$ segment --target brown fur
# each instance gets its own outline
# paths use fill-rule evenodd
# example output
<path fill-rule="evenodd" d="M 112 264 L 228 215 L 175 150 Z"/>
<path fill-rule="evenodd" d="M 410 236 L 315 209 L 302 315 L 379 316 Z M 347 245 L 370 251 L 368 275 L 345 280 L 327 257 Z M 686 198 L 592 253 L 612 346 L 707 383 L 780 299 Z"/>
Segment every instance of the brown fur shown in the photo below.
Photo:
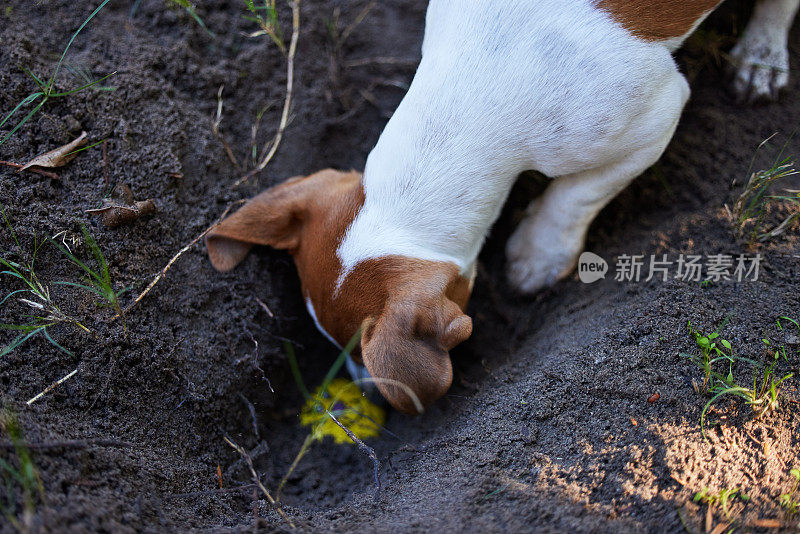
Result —
<path fill-rule="evenodd" d="M 690 31 L 697 21 L 706 13 L 713 10 L 722 0 L 653 0 L 649 1 L 637 0 L 600 0 L 597 5 L 601 9 L 611 14 L 614 19 L 620 23 L 635 36 L 648 41 L 660 41 L 683 36 Z"/>
<path fill-rule="evenodd" d="M 342 268 L 336 252 L 346 231 L 363 204 L 364 196 L 359 173 L 324 170 L 305 178 L 295 178 L 260 194 L 210 232 L 206 240 L 211 263 L 219 270 L 229 270 L 241 261 L 255 244 L 288 250 L 293 255 L 302 284 L 303 296 L 312 301 L 319 323 L 343 347 L 363 324 L 361 351 L 351 355 L 358 362 L 361 358 L 383 394 L 396 409 L 409 413 L 417 413 L 416 403 L 406 388 L 397 384 L 405 384 L 424 407 L 446 392 L 452 380 L 452 370 L 448 351 L 471 335 L 471 320 L 463 313 L 471 290 L 470 281 L 459 274 L 457 265 L 396 256 L 371 259 L 357 265 L 335 292 L 335 285 Z"/>

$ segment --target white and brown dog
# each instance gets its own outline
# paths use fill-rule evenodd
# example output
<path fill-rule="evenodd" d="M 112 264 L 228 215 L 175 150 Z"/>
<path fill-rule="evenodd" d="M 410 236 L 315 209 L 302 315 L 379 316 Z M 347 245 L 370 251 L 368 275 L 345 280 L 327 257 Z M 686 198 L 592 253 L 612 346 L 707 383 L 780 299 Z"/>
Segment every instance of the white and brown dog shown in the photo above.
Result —
<path fill-rule="evenodd" d="M 474 281 L 476 257 L 518 174 L 532 168 L 554 179 L 541 197 L 533 201 L 507 245 L 508 277 L 518 290 L 529 294 L 571 273 L 592 220 L 609 201 L 661 156 L 673 134 L 690 91 L 671 54 L 721 1 L 717 0 L 499 0 L 487 3 L 470 0 L 430 0 L 421 61 L 411 86 L 368 157 L 364 175 L 327 170 L 289 180 L 258 195 L 207 235 L 208 254 L 217 270 L 231 270 L 255 244 L 288 250 L 294 257 L 309 312 L 324 335 L 341 347 L 363 326 L 360 350 L 348 365 L 355 378 L 373 377 L 385 398 L 398 410 L 414 414 L 447 392 L 453 378 L 449 351 L 470 336 L 473 324 L 464 311 Z M 731 54 L 739 63 L 733 87 L 747 99 L 769 99 L 788 83 L 788 31 L 800 0 L 759 0 L 744 35 Z"/>

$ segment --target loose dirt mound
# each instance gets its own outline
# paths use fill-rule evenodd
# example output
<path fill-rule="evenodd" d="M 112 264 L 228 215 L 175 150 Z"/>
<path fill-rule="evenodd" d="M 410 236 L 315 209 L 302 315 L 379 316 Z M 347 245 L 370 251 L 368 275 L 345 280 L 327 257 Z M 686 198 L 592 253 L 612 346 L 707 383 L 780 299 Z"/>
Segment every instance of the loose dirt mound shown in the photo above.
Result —
<path fill-rule="evenodd" d="M 725 51 L 745 19 L 744 6 L 732 5 L 716 13 L 678 57 L 695 93 L 663 160 L 613 202 L 594 224 L 587 247 L 612 263 L 608 279 L 586 286 L 573 277 L 530 299 L 516 299 L 503 282 L 503 245 L 518 213 L 536 189 L 531 180 L 518 185 L 486 248 L 470 313 L 476 321 L 474 338 L 454 352 L 455 387 L 424 416 L 413 419 L 391 413 L 384 436 L 371 441 L 382 462 L 382 492 L 376 502 L 370 462 L 354 447 L 317 444 L 303 460 L 284 491 L 283 510 L 304 530 L 676 531 L 705 529 L 707 505 L 690 502 L 696 491 L 739 488 L 749 499 L 733 498 L 729 518 L 717 505 L 710 522 L 743 525 L 767 519 L 787 521 L 777 497 L 791 488 L 790 468 L 800 466 L 796 378 L 785 383 L 780 408 L 758 420 L 744 404 L 722 401 L 711 415 L 707 441 L 700 436 L 700 413 L 707 399 L 691 387 L 701 373 L 681 352 L 699 353 L 686 322 L 710 332 L 730 316 L 722 333 L 742 356 L 762 357 L 764 336 L 784 345 L 793 339 L 775 325 L 777 316 L 799 317 L 800 240 L 795 229 L 780 239 L 751 250 L 733 238 L 723 205 L 732 201 L 731 180 L 745 180 L 757 144 L 777 131 L 777 137 L 756 157 L 755 168 L 767 167 L 784 142 L 787 154 L 800 155 L 800 140 L 788 137 L 800 122 L 800 73 L 793 71 L 792 89 L 778 105 L 742 109 L 725 96 L 721 80 Z M 289 177 L 326 167 L 359 168 L 411 79 L 422 39 L 425 1 L 379 2 L 342 44 L 332 36 L 355 21 L 368 3 L 303 0 L 292 119 L 276 157 L 257 182 L 231 189 L 238 176 L 211 130 L 220 85 L 225 87 L 222 131 L 239 158 L 247 155 L 253 121 L 267 103 L 257 140 L 268 141 L 279 119 L 286 77 L 284 57 L 266 40 L 246 37 L 253 29 L 238 1 L 200 1 L 197 12 L 217 37 L 212 39 L 181 9 L 156 0 L 109 3 L 75 40 L 66 63 L 95 77 L 117 71 L 105 84 L 116 91 L 89 90 L 51 101 L 0 149 L 1 160 L 24 162 L 87 131 L 92 141 L 107 139 L 106 157 L 98 145 L 58 171 L 60 182 L 0 166 L 0 199 L 21 246 L 3 229 L 0 238 L 4 257 L 28 257 L 38 236 L 61 234 L 79 257 L 89 258 L 88 247 L 72 240 L 84 223 L 100 244 L 117 288 L 133 286 L 121 299 L 126 305 L 178 251 L 211 224 L 229 204 Z M 260 248 L 230 274 L 216 273 L 197 244 L 126 318 L 126 329 L 83 293 L 53 288 L 66 307 L 89 323 L 96 337 L 65 325 L 51 330 L 68 355 L 40 336 L 0 359 L 0 395 L 5 406 L 17 413 L 27 442 L 55 444 L 64 440 L 116 440 L 120 444 L 46 448 L 33 452 L 44 490 L 30 523 L 39 531 L 237 531 L 258 524 L 271 531 L 289 528 L 253 489 L 216 492 L 251 482 L 246 468 L 222 437 L 227 434 L 250 451 L 267 487 L 275 489 L 307 434 L 296 418 L 302 399 L 290 375 L 282 339 L 294 341 L 307 384 L 317 384 L 336 356 L 305 314 L 293 265 L 288 255 Z M 42 3 L 7 1 L 0 13 L 0 110 L 4 114 L 36 89 L 23 67 L 46 78 L 71 35 L 93 7 L 54 0 Z M 627 283 L 613 281 L 613 258 L 626 254 L 756 254 L 765 257 L 758 281 L 701 284 L 676 280 Z M 153 198 L 158 213 L 112 230 L 87 215 L 117 182 L 127 182 L 137 199 Z M 77 279 L 80 274 L 54 246 L 46 245 L 36 260 L 41 281 Z M 11 298 L 0 311 L 1 323 L 18 322 L 25 309 Z M 78 373 L 29 407 L 24 402 L 76 367 Z M 56 82 L 60 90 L 76 87 L 82 80 L 65 69 Z M 799 368 L 798 346 L 790 346 L 782 370 Z M 800 57 L 797 25 L 791 39 L 793 68 Z M 291 28 L 288 7 L 278 2 L 283 29 Z M 0 277 L 3 296 L 16 288 L 9 277 Z M 0 457 L 17 462 L 11 450 L 0 449 Z M 12 531 L 11 522 L 0 518 L 0 531 Z M 247 402 L 256 407 L 255 430 Z"/>

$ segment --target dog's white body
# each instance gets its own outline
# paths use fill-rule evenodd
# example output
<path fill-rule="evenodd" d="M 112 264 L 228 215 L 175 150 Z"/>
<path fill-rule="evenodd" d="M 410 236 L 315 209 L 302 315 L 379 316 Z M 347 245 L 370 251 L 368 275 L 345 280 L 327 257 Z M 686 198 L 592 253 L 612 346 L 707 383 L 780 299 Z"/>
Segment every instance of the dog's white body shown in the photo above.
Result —
<path fill-rule="evenodd" d="M 555 179 L 543 196 L 532 203 L 524 220 L 507 245 L 509 278 L 518 289 L 530 293 L 570 272 L 582 247 L 589 224 L 605 204 L 661 156 L 673 134 L 690 92 L 671 55 L 687 35 L 654 43 L 637 38 L 591 0 L 508 0 L 486 3 L 463 0 L 432 0 L 428 10 L 421 63 L 409 90 L 369 156 L 364 175 L 365 204 L 337 250 L 344 268 L 340 281 L 362 260 L 394 254 L 454 263 L 468 273 L 518 174 L 525 170 L 536 170 Z M 764 17 L 781 23 L 782 31 L 762 32 L 761 43 L 775 35 L 771 48 L 785 50 L 788 24 L 799 0 L 768 0 Z"/>
<path fill-rule="evenodd" d="M 554 179 L 541 197 L 533 201 L 507 245 L 509 279 L 517 289 L 530 293 L 568 274 L 575 264 L 592 219 L 617 193 L 661 156 L 675 130 L 690 88 L 670 55 L 717 4 L 717 0 L 515 0 L 431 0 L 421 63 L 409 90 L 368 158 L 364 175 L 328 170 L 289 180 L 258 195 L 206 236 L 210 259 L 219 270 L 233 269 L 254 245 L 267 245 L 291 251 L 300 275 L 305 303 L 318 328 L 339 347 L 360 332 L 360 349 L 347 364 L 355 379 L 372 380 L 395 408 L 413 414 L 443 395 L 453 381 L 449 350 L 470 336 L 473 325 L 465 310 L 474 279 L 476 257 L 517 176 L 524 170 L 537 170 Z M 800 0 L 759 0 L 744 36 L 731 54 L 740 61 L 734 87 L 749 99 L 774 96 L 788 81 L 787 33 Z"/>

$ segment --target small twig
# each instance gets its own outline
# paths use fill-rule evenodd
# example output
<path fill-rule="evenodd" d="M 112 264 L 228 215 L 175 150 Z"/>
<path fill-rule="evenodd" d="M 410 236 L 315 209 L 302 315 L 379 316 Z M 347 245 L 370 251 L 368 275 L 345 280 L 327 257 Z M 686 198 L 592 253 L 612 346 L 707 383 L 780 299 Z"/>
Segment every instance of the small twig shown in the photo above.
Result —
<path fill-rule="evenodd" d="M 258 440 L 261 440 L 260 434 L 258 428 L 258 424 L 257 419 L 256 410 L 254 406 L 251 401 L 245 397 L 243 393 L 239 393 L 240 397 L 247 406 L 249 410 L 251 418 L 252 425 L 255 435 Z"/>
<path fill-rule="evenodd" d="M 59 180 L 60 182 L 60 178 L 56 173 L 46 171 L 35 167 L 30 167 L 24 170 L 42 175 L 54 180 Z M 0 165 L 4 165 L 18 169 L 22 169 L 23 165 L 7 161 L 0 160 Z"/>
<path fill-rule="evenodd" d="M 346 68 L 351 68 L 375 65 L 393 65 L 413 67 L 419 63 L 419 59 L 392 57 L 370 57 L 366 58 L 362 58 L 343 62 Z"/>
<path fill-rule="evenodd" d="M 110 182 L 109 173 L 108 163 L 107 140 L 103 140 L 102 147 L 103 161 L 104 173 L 104 177 L 105 185 L 108 186 Z"/>
<path fill-rule="evenodd" d="M 219 130 L 222 118 L 223 102 L 222 94 L 223 94 L 224 85 L 221 85 L 218 91 L 217 100 L 217 106 L 215 119 L 212 123 L 212 133 L 222 144 L 230 161 L 239 172 L 243 171 L 242 167 L 235 156 L 229 144 Z"/>
<path fill-rule="evenodd" d="M 53 383 L 38 394 L 29 400 L 25 403 L 29 406 L 51 391 L 64 382 L 79 372 L 77 368 L 65 376 Z"/>
<path fill-rule="evenodd" d="M 224 435 L 224 440 L 235 450 L 237 451 L 247 464 L 253 480 L 258 487 L 268 500 L 276 509 L 281 516 L 292 528 L 297 528 L 294 524 L 285 514 L 275 500 L 264 486 L 254 468 L 252 460 L 249 454 L 240 446 Z"/>
<path fill-rule="evenodd" d="M 244 331 L 249 337 L 254 346 L 254 351 L 248 355 L 238 359 L 234 362 L 236 366 L 246 361 L 250 361 L 251 365 L 258 371 L 260 372 L 262 379 L 266 382 L 270 392 L 274 393 L 274 390 L 262 367 L 258 363 L 259 356 L 258 347 L 258 342 L 250 330 L 248 329 L 246 324 L 243 324 Z"/>
<path fill-rule="evenodd" d="M 289 50 L 287 57 L 287 73 L 286 94 L 285 98 L 279 126 L 275 136 L 262 150 L 262 158 L 259 164 L 251 171 L 234 183 L 232 187 L 236 187 L 262 171 L 269 163 L 274 156 L 281 142 L 286 127 L 288 123 L 289 115 L 293 92 L 294 70 L 294 60 L 299 36 L 300 16 L 299 0 L 292 0 L 292 35 Z"/>
<path fill-rule="evenodd" d="M 230 493 L 257 488 L 256 484 L 246 484 L 244 485 L 222 489 L 204 490 L 192 492 L 175 494 L 166 495 L 165 498 L 170 499 L 180 499 L 207 496 L 213 496 L 213 495 Z"/>
<path fill-rule="evenodd" d="M 141 294 L 130 304 L 123 310 L 123 315 L 126 314 L 152 290 L 155 285 L 165 276 L 167 272 L 180 257 L 202 239 L 222 221 L 228 213 L 234 206 L 244 202 L 244 200 L 240 200 L 229 205 L 222 214 L 216 221 L 177 253 L 170 260 Z M 116 320 L 121 314 L 117 314 L 110 319 L 112 321 Z"/>
<path fill-rule="evenodd" d="M 11 450 L 20 445 L 28 449 L 41 451 L 45 450 L 68 449 L 83 449 L 95 446 L 100 447 L 108 447 L 131 448 L 135 445 L 131 443 L 108 439 L 88 439 L 86 440 L 69 440 L 53 442 L 29 443 L 18 444 L 8 443 L 0 443 L 0 449 L 7 450 Z"/>
<path fill-rule="evenodd" d="M 273 313 L 266 304 L 257 297 L 254 297 L 255 300 L 270 318 L 274 318 L 274 314 Z"/>
<path fill-rule="evenodd" d="M 341 47 L 347 40 L 352 33 L 363 21 L 369 13 L 375 6 L 376 2 L 373 1 L 368 4 L 356 17 L 351 24 L 347 26 L 345 30 L 340 34 L 338 41 L 338 46 Z"/>
<path fill-rule="evenodd" d="M 372 461 L 374 466 L 374 477 L 376 485 L 375 495 L 374 499 L 376 503 L 379 501 L 381 488 L 379 476 L 380 468 L 380 462 L 374 450 L 357 437 L 354 433 L 340 422 L 330 411 L 326 409 L 327 414 L 348 436 Z"/>

